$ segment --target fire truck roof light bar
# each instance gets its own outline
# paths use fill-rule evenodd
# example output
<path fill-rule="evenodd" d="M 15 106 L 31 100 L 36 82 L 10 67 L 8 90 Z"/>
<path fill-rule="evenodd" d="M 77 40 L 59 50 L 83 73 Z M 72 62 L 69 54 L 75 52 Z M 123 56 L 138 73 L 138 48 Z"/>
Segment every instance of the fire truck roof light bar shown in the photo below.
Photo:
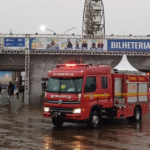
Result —
<path fill-rule="evenodd" d="M 75 66 L 77 65 L 75 64 L 66 64 L 67 68 L 68 67 L 72 66 L 70 67 Z"/>
<path fill-rule="evenodd" d="M 55 66 L 59 67 L 88 67 L 90 65 L 86 64 L 59 64 Z"/>

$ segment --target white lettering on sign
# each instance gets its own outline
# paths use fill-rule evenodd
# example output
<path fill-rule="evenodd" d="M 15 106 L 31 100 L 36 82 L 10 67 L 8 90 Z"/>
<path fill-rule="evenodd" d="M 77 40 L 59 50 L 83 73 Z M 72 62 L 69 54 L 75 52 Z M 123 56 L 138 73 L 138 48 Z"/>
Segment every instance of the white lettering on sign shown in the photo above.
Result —
<path fill-rule="evenodd" d="M 53 73 L 53 76 L 73 76 L 75 74 L 71 73 Z"/>
<path fill-rule="evenodd" d="M 71 95 L 51 95 L 51 98 L 64 98 L 71 99 Z"/>
<path fill-rule="evenodd" d="M 111 42 L 111 48 L 116 48 L 116 46 L 115 42 Z"/>
<path fill-rule="evenodd" d="M 111 48 L 114 49 L 150 49 L 150 42 L 111 42 Z"/>
<path fill-rule="evenodd" d="M 18 39 L 18 41 L 23 41 L 23 39 Z"/>
<path fill-rule="evenodd" d="M 139 42 L 139 49 L 143 49 L 143 43 L 141 42 Z"/>
<path fill-rule="evenodd" d="M 127 48 L 127 44 L 128 43 L 124 42 L 122 43 L 122 47 L 126 49 Z"/>
<path fill-rule="evenodd" d="M 128 49 L 131 49 L 130 45 L 131 46 L 130 44 L 132 43 L 128 42 Z M 120 43 L 120 42 L 119 41 L 119 43 Z"/>
<path fill-rule="evenodd" d="M 6 39 L 6 41 L 15 41 L 12 39 Z"/>

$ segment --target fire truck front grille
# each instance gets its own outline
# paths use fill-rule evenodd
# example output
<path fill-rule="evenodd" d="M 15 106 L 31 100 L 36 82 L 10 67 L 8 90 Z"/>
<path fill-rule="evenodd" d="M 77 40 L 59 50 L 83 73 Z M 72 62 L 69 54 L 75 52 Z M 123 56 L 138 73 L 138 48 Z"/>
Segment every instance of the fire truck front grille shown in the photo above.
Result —
<path fill-rule="evenodd" d="M 62 104 L 72 104 L 70 105 L 74 104 L 72 105 L 76 104 L 80 104 L 80 101 L 62 101 Z M 46 103 L 53 104 L 58 104 L 58 101 L 50 100 L 45 100 Z"/>
<path fill-rule="evenodd" d="M 73 109 L 71 108 L 63 108 L 51 107 L 50 110 L 52 112 L 59 112 L 67 114 L 72 114 L 73 113 Z"/>

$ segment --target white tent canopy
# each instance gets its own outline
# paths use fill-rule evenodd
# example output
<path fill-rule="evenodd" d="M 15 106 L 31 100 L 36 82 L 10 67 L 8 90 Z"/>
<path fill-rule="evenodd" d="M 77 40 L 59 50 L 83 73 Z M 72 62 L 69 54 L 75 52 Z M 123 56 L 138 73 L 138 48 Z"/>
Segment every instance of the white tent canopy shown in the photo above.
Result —
<path fill-rule="evenodd" d="M 128 60 L 126 56 L 127 55 L 123 55 L 122 59 L 118 65 L 113 69 L 116 69 L 122 71 L 139 71 L 131 65 Z"/>

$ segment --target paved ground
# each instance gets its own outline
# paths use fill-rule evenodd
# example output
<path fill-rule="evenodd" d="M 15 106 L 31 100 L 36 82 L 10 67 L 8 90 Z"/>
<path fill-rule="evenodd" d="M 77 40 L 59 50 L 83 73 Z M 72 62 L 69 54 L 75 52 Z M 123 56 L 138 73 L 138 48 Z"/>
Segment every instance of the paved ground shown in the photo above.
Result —
<path fill-rule="evenodd" d="M 65 123 L 63 127 L 59 129 L 55 128 L 52 124 L 50 119 L 42 119 L 42 111 L 41 107 L 37 106 L 31 106 L 29 107 L 25 107 L 21 113 L 14 117 L 8 117 L 7 111 L 5 109 L 0 116 L 0 150 L 11 150 L 9 149 L 18 150 L 150 150 L 150 115 L 143 115 L 143 121 L 139 123 L 128 123 L 125 119 L 115 120 L 113 121 L 109 119 L 104 119 L 103 122 L 99 128 L 95 130 L 89 130 L 85 124 L 77 124 Z"/>

